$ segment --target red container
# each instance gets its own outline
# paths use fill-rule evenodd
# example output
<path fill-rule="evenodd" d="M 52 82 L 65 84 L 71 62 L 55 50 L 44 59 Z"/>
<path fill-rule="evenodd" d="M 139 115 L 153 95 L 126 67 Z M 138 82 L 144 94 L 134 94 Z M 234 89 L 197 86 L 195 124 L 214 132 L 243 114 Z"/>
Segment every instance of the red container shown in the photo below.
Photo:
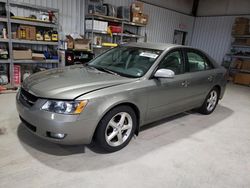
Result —
<path fill-rule="evenodd" d="M 120 26 L 109 26 L 111 31 L 113 32 L 111 33 L 122 33 L 122 27 Z"/>
<path fill-rule="evenodd" d="M 14 85 L 16 86 L 20 86 L 21 82 L 21 66 L 19 65 L 14 65 L 13 73 L 14 79 Z"/>

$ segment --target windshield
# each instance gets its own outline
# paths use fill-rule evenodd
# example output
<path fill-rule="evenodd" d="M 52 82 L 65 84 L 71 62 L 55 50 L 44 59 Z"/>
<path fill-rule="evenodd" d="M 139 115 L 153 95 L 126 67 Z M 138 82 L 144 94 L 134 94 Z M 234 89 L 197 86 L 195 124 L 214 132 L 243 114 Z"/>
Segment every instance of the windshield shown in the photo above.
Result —
<path fill-rule="evenodd" d="M 95 67 L 96 68 L 107 72 L 111 72 L 127 77 L 132 77 L 136 78 L 141 77 L 146 73 L 153 64 L 162 51 L 158 50 L 149 49 L 145 49 L 136 47 L 128 47 L 122 46 L 120 47 L 116 47 L 101 55 L 89 63 L 89 66 Z"/>

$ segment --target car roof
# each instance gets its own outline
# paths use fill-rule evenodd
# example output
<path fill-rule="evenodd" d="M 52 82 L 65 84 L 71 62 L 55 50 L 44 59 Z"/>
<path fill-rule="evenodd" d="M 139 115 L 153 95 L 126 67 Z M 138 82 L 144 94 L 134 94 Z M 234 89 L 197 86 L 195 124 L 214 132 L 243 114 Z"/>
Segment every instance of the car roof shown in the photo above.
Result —
<path fill-rule="evenodd" d="M 153 43 L 137 42 L 130 42 L 132 43 L 128 43 L 121 45 L 123 46 L 127 46 L 136 47 L 149 49 L 162 50 L 166 50 L 177 47 L 186 47 L 188 46 L 176 45 L 178 44 L 164 43 Z"/>
<path fill-rule="evenodd" d="M 168 43 L 156 43 L 136 42 L 132 42 L 130 43 L 126 43 L 121 46 L 123 46 L 136 47 L 150 49 L 160 50 L 164 51 L 166 50 L 170 50 L 174 48 L 186 48 L 200 51 L 201 52 L 207 56 L 214 65 L 216 67 L 218 67 L 218 65 L 214 59 L 205 52 L 204 51 L 197 48 L 192 47 L 188 46 L 174 44 Z"/>

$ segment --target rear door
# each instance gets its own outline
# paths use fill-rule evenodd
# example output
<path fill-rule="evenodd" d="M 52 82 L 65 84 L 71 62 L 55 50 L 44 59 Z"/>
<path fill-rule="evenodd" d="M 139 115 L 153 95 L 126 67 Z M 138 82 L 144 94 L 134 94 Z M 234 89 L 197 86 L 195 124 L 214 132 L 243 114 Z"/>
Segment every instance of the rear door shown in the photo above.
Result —
<path fill-rule="evenodd" d="M 187 102 L 191 105 L 193 106 L 193 105 L 197 106 L 201 105 L 204 100 L 210 89 L 212 89 L 214 83 L 215 73 L 214 68 L 212 64 L 206 56 L 206 55 L 199 51 L 200 50 L 186 48 L 185 50 L 184 48 L 185 66 L 185 71 L 187 82 L 187 84 L 192 94 L 190 98 L 189 98 Z"/>

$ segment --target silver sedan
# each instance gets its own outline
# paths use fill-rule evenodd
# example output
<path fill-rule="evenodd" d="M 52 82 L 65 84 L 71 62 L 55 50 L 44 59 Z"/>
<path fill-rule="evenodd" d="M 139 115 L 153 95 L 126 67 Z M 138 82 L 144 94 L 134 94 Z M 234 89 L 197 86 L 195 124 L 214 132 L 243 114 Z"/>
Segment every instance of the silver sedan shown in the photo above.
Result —
<path fill-rule="evenodd" d="M 84 66 L 74 66 L 63 68 L 54 69 L 34 74 L 25 80 L 17 94 L 16 101 L 17 110 L 24 125 L 33 133 L 50 141 L 62 144 L 88 144 L 92 142 L 106 151 L 113 152 L 121 149 L 126 146 L 134 135 L 138 135 L 141 126 L 178 113 L 192 109 L 196 109 L 203 114 L 209 114 L 213 112 L 218 102 L 223 96 L 226 84 L 226 71 L 205 53 L 197 49 L 188 47 L 170 44 L 136 43 L 130 43 L 112 49 L 99 56 Z"/>

